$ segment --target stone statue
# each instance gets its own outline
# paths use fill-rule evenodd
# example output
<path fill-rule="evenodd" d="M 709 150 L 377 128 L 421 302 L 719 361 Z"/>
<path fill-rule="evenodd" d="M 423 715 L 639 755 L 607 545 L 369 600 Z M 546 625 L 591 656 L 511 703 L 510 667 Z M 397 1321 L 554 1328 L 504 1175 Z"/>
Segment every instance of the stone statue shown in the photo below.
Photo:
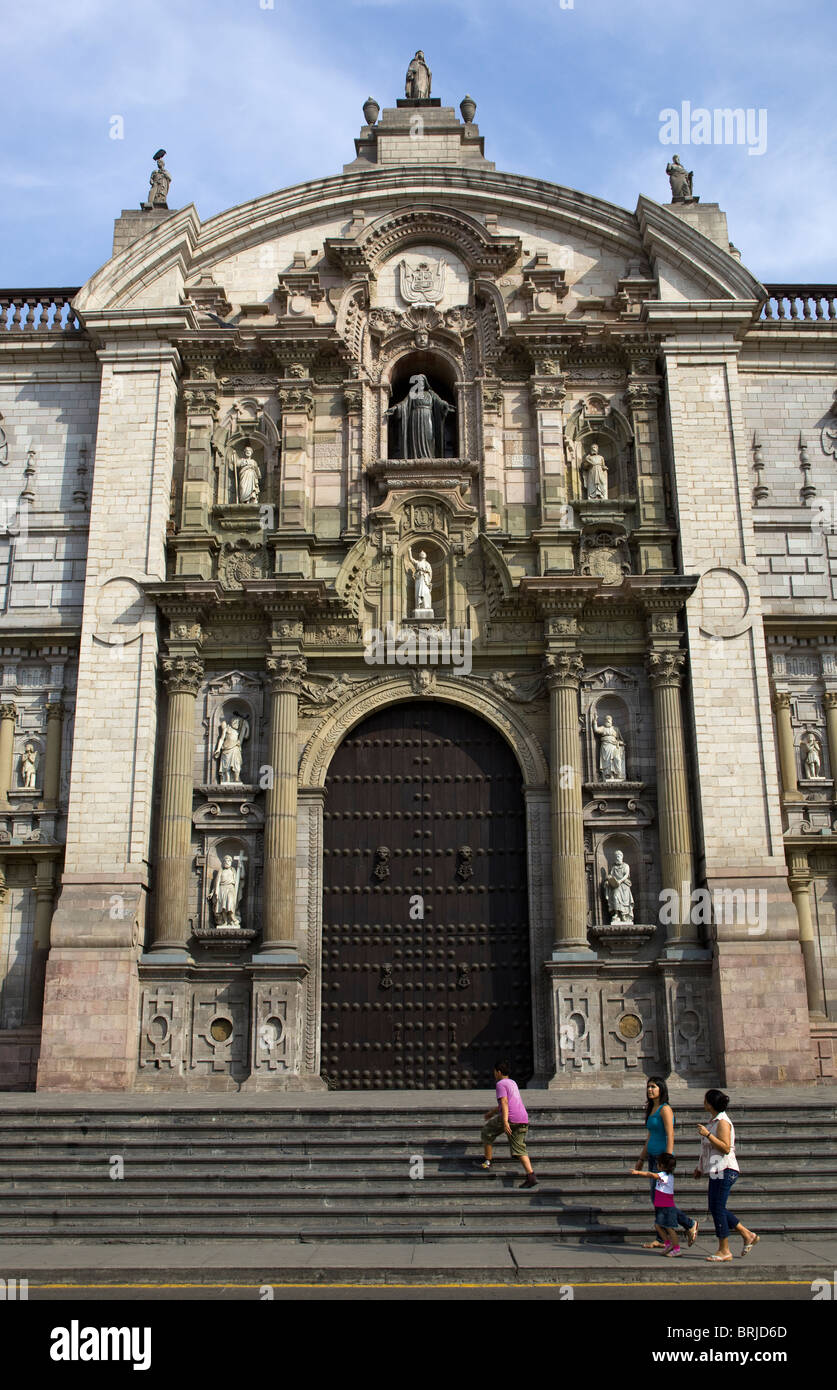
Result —
<path fill-rule="evenodd" d="M 242 459 L 235 458 L 234 466 L 237 485 L 238 501 L 243 504 L 257 504 L 259 500 L 261 474 L 252 447 L 246 445 Z"/>
<path fill-rule="evenodd" d="M 219 728 L 219 735 L 213 755 L 214 759 L 219 759 L 218 774 L 218 783 L 241 783 L 241 777 L 243 744 L 250 735 L 249 722 L 241 715 L 235 713 L 229 722 L 222 718 Z"/>
<path fill-rule="evenodd" d="M 601 737 L 599 760 L 599 769 L 602 781 L 625 781 L 625 746 L 624 741 L 618 729 L 614 724 L 611 715 L 606 716 L 603 725 L 597 724 L 593 714 L 593 732 Z"/>
<path fill-rule="evenodd" d="M 805 776 L 810 779 L 818 779 L 821 774 L 822 753 L 820 741 L 816 733 L 808 730 L 800 742 Z"/>
<path fill-rule="evenodd" d="M 439 458 L 444 457 L 444 423 L 448 413 L 455 413 L 455 408 L 442 399 L 429 387 L 425 374 L 417 374 L 410 378 L 409 392 L 402 401 L 388 409 L 387 416 L 395 416 L 399 427 L 399 438 L 396 457 L 408 459 Z"/>
<path fill-rule="evenodd" d="M 591 444 L 590 452 L 584 457 L 581 469 L 587 500 L 606 500 L 608 495 L 608 470 L 604 457 L 600 454 L 598 444 Z"/>
<path fill-rule="evenodd" d="M 625 863 L 622 851 L 615 851 L 614 861 L 606 877 L 606 895 L 612 923 L 634 923 L 634 901 L 631 889 L 630 867 Z"/>
<path fill-rule="evenodd" d="M 21 787 L 25 789 L 34 789 L 36 785 L 36 775 L 38 760 L 38 753 L 33 743 L 27 742 L 20 757 L 19 773 Z"/>
<path fill-rule="evenodd" d="M 408 99 L 424 100 L 430 97 L 431 89 L 432 74 L 425 60 L 423 51 L 419 50 L 409 65 L 406 76 L 405 95 Z"/>
<path fill-rule="evenodd" d="M 171 176 L 164 166 L 165 149 L 160 149 L 154 155 L 157 166 L 150 176 L 150 187 L 147 201 L 141 204 L 142 211 L 156 208 L 168 209 L 167 196 L 171 181 Z"/>
<path fill-rule="evenodd" d="M 433 616 L 431 589 L 432 583 L 432 568 L 426 557 L 426 552 L 422 550 L 416 560 L 409 547 L 407 552 L 409 563 L 407 567 L 408 573 L 412 573 L 415 584 L 415 606 L 413 617 Z"/>
<path fill-rule="evenodd" d="M 244 854 L 237 855 L 237 863 L 234 868 L 232 856 L 228 854 L 223 857 L 221 868 L 215 871 L 208 896 L 211 903 L 216 927 L 241 928 L 239 909 L 244 887 Z"/>
<path fill-rule="evenodd" d="M 675 155 L 666 168 L 666 172 L 669 177 L 673 203 L 681 202 L 685 203 L 695 201 L 692 188 L 693 178 L 693 171 L 687 172 L 681 163 L 678 155 Z"/>

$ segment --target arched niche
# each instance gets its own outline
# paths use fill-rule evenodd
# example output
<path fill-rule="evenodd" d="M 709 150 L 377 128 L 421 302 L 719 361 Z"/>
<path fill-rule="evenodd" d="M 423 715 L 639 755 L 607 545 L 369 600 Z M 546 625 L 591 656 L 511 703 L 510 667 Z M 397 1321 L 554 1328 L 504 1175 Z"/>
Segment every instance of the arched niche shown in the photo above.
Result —
<path fill-rule="evenodd" d="M 608 925 L 611 921 L 611 911 L 608 904 L 606 878 L 615 860 L 616 851 L 621 851 L 625 862 L 630 867 L 631 890 L 634 901 L 634 921 L 638 923 L 643 921 L 642 909 L 646 899 L 645 868 L 640 842 L 636 836 L 622 832 L 618 832 L 600 838 L 595 853 L 595 865 L 597 892 L 596 910 L 599 923 Z"/>
<path fill-rule="evenodd" d="M 217 920 L 214 904 L 214 888 L 217 882 L 217 876 L 224 867 L 224 861 L 227 856 L 232 860 L 231 868 L 238 872 L 239 882 L 237 913 L 241 927 L 252 929 L 255 925 L 251 919 L 253 898 L 253 865 L 248 846 L 244 840 L 234 835 L 223 834 L 210 839 L 207 844 L 205 886 L 203 897 L 203 925 L 208 928 L 231 925 Z"/>
<path fill-rule="evenodd" d="M 435 619 L 452 625 L 452 596 L 453 562 L 449 546 L 441 540 L 427 537 L 419 533 L 412 533 L 405 536 L 399 548 L 399 559 L 405 578 L 404 586 L 405 604 L 404 619 L 412 618 L 415 602 L 415 586 L 409 552 L 417 559 L 423 550 L 432 570 L 431 600 Z"/>
<path fill-rule="evenodd" d="M 453 458 L 460 456 L 458 403 L 456 388 L 457 372 L 447 355 L 431 349 L 422 349 L 409 352 L 394 361 L 387 376 L 388 399 L 383 402 L 383 410 L 401 402 L 409 391 L 411 378 L 419 373 L 424 375 L 430 388 L 443 400 L 453 407 L 455 412 L 447 416 L 442 429 L 442 438 L 437 443 L 437 449 L 442 445 L 438 457 Z M 399 432 L 395 416 L 383 419 L 383 433 L 386 440 L 387 458 L 403 457 L 399 447 Z"/>
<path fill-rule="evenodd" d="M 246 448 L 251 448 L 259 468 L 260 478 L 258 505 L 275 503 L 278 491 L 278 471 L 280 444 L 279 427 L 264 405 L 250 397 L 233 405 L 213 435 L 216 469 L 216 506 L 234 505 L 240 501 L 235 465 L 236 459 L 241 459 Z"/>
<path fill-rule="evenodd" d="M 591 451 L 591 446 L 596 443 L 607 467 L 607 486 L 608 500 L 618 500 L 634 496 L 635 489 L 633 454 L 633 435 L 626 417 L 603 396 L 593 393 L 577 404 L 567 423 L 566 436 L 571 454 L 575 495 L 582 501 L 587 499 L 583 467 L 585 458 Z"/>
<path fill-rule="evenodd" d="M 609 692 L 592 697 L 588 710 L 589 764 L 590 780 L 595 783 L 604 783 L 608 780 L 631 780 L 631 763 L 637 756 L 637 733 L 629 703 L 618 694 Z M 596 733 L 596 727 L 603 728 L 609 715 L 624 742 L 624 777 L 620 779 L 605 779 L 600 769 L 601 735 Z"/>

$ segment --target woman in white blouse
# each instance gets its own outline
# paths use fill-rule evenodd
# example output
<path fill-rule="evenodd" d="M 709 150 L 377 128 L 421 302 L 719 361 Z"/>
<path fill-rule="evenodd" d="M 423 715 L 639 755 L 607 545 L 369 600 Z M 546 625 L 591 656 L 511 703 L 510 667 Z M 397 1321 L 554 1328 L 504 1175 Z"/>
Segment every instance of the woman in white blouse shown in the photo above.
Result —
<path fill-rule="evenodd" d="M 701 1139 L 700 1161 L 694 1172 L 695 1179 L 703 1175 L 708 1176 L 708 1209 L 713 1218 L 719 1243 L 717 1252 L 708 1258 L 710 1262 L 725 1262 L 733 1258 L 729 1248 L 729 1233 L 734 1230 L 741 1235 L 744 1243 L 741 1255 L 747 1255 L 760 1237 L 750 1231 L 727 1208 L 727 1200 L 740 1171 L 735 1153 L 735 1133 L 733 1124 L 726 1113 L 729 1097 L 719 1090 L 711 1089 L 705 1094 L 704 1109 L 711 1117 L 707 1124 L 699 1124 L 698 1129 Z"/>

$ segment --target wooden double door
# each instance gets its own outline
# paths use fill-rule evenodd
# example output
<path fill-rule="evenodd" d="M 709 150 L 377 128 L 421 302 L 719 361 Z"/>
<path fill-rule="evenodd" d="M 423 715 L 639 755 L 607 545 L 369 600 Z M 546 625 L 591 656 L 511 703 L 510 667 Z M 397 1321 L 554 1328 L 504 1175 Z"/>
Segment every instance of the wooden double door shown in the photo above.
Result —
<path fill-rule="evenodd" d="M 532 1023 L 527 896 L 525 815 L 520 769 L 507 743 L 483 720 L 461 708 L 432 700 L 387 706 L 355 728 L 336 751 L 329 771 L 324 817 L 322 1001 L 322 1074 L 333 1089 L 471 1088 L 492 1085 L 494 1060 L 507 1059 L 521 1085 L 532 1076 Z"/>

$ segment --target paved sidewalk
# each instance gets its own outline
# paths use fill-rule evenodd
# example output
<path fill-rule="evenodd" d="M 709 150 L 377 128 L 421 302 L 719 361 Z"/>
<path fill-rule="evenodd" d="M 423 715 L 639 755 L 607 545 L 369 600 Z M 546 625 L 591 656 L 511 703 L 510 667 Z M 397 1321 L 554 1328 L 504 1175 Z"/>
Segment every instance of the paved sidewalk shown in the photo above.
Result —
<path fill-rule="evenodd" d="M 0 1243 L 0 1265 L 4 1278 L 28 1278 L 32 1290 L 43 1284 L 120 1284 L 222 1286 L 226 1284 L 437 1283 L 607 1283 L 620 1282 L 713 1283 L 752 1281 L 808 1282 L 817 1277 L 832 1279 L 837 1268 L 837 1239 L 819 1240 L 763 1238 L 746 1259 L 739 1257 L 739 1239 L 734 1238 L 735 1259 L 729 1264 L 708 1264 L 705 1257 L 716 1249 L 714 1238 L 700 1239 L 681 1258 L 671 1259 L 635 1246 L 574 1243 L 491 1242 L 451 1243 L 302 1243 L 222 1241 L 188 1243 L 69 1243 L 22 1245 Z"/>

